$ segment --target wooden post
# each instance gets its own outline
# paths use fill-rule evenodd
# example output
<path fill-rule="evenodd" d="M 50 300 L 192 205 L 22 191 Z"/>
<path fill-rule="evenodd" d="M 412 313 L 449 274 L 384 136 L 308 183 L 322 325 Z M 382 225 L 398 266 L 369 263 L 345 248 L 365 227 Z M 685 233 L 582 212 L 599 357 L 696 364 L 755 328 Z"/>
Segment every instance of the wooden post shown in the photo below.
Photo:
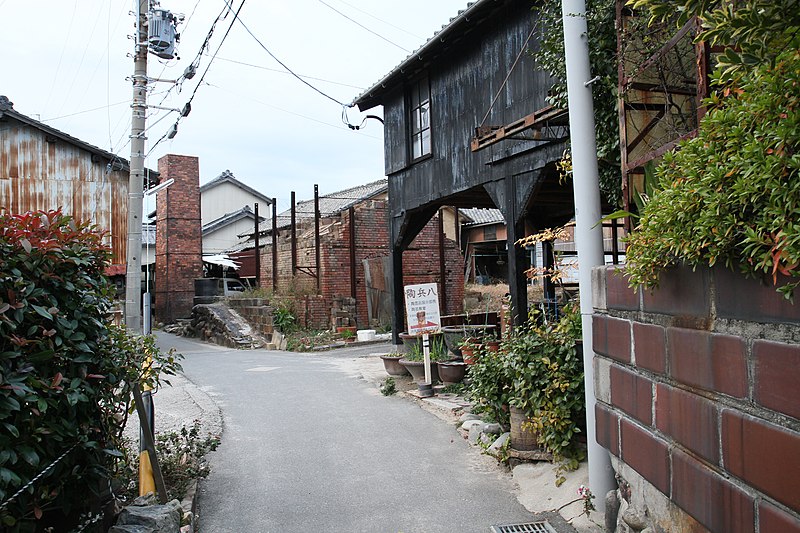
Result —
<path fill-rule="evenodd" d="M 316 272 L 316 276 L 317 294 L 321 294 L 321 262 L 320 239 L 320 220 L 319 197 L 319 192 L 318 185 L 314 184 L 314 198 L 315 220 L 315 250 Z"/>
<path fill-rule="evenodd" d="M 256 287 L 260 287 L 261 283 L 260 250 L 259 209 L 259 205 L 256 201 L 254 204 L 255 226 L 255 249 L 254 253 L 256 274 L 255 279 Z"/>
<path fill-rule="evenodd" d="M 438 230 L 439 236 L 438 240 L 439 256 L 440 293 L 441 297 L 440 301 L 442 306 L 443 314 L 448 315 L 448 309 L 447 287 L 446 270 L 445 238 L 444 227 L 444 213 L 441 208 L 438 213 Z"/>
<path fill-rule="evenodd" d="M 277 247 L 278 243 L 277 236 L 277 205 L 276 198 L 272 198 L 272 284 L 273 292 L 277 291 L 278 277 L 278 251 Z"/>
<path fill-rule="evenodd" d="M 290 233 L 291 243 L 291 274 L 293 278 L 296 274 L 297 264 L 297 253 L 296 230 L 296 195 L 293 190 L 291 193 L 291 229 Z"/>

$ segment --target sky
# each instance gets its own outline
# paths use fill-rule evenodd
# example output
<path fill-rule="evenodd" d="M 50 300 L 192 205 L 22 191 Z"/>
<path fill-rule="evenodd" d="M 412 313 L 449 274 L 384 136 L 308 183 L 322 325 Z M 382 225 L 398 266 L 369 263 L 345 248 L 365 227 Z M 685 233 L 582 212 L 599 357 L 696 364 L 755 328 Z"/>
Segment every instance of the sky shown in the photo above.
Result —
<path fill-rule="evenodd" d="M 290 191 L 296 191 L 298 200 L 312 198 L 314 183 L 325 194 L 384 178 L 382 124 L 370 119 L 360 131 L 352 131 L 342 123 L 342 103 L 347 104 L 380 79 L 467 6 L 467 0 L 244 0 L 239 16 L 255 38 L 231 14 L 217 23 L 205 53 L 200 56 L 197 76 L 178 85 L 168 81 L 151 83 L 148 104 L 181 109 L 196 89 L 189 116 L 181 120 L 176 137 L 157 143 L 177 120 L 177 112 L 149 109 L 145 167 L 156 170 L 158 158 L 170 153 L 199 157 L 201 185 L 229 169 L 242 182 L 277 200 L 279 212 L 289 207 Z M 0 0 L 0 93 L 13 101 L 15 110 L 98 147 L 129 160 L 133 57 L 136 0 Z M 226 7 L 226 0 L 162 0 L 158 7 L 186 17 L 179 25 L 178 58 L 167 61 L 149 53 L 148 76 L 164 80 L 177 80 L 196 57 L 215 20 Z M 348 122 L 359 125 L 366 114 L 348 108 Z M 327 96 L 322 95 L 287 72 L 286 66 Z M 243 0 L 227 0 L 237 10 Z"/>

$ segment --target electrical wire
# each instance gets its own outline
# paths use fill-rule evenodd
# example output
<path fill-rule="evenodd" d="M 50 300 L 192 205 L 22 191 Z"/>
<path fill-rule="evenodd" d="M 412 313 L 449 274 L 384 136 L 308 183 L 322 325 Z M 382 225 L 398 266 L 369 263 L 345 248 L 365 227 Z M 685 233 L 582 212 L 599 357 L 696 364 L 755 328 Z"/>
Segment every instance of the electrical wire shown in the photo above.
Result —
<path fill-rule="evenodd" d="M 59 85 L 57 82 L 60 71 L 60 69 L 67 46 L 73 27 L 74 20 L 78 2 L 77 0 L 74 1 L 73 10 L 68 27 L 67 34 L 65 38 L 64 43 L 61 48 L 61 51 L 55 73 L 55 76 L 42 109 L 46 109 L 49 104 L 54 88 Z"/>
<path fill-rule="evenodd" d="M 234 18 L 230 24 L 212 57 L 184 107 L 190 106 L 201 85 L 203 85 L 204 80 L 219 51 L 227 38 L 236 20 L 239 20 L 239 14 L 244 5 L 247 0 L 243 0 L 234 14 Z M 172 128 L 169 130 L 156 141 L 148 152 L 145 158 L 166 138 L 174 131 L 177 131 L 177 127 L 183 117 L 184 116 L 179 116 Z M 234 11 L 231 5 L 225 0 L 226 5 L 230 11 Z"/>
<path fill-rule="evenodd" d="M 218 60 L 264 70 L 284 74 L 290 75 L 292 74 L 284 70 L 276 69 L 253 64 L 221 57 L 217 56 L 217 61 Z M 359 90 L 364 90 L 364 87 L 357 86 L 349 84 L 334 81 L 322 78 L 314 77 L 306 75 L 299 75 L 305 79 L 323 82 Z"/>
<path fill-rule="evenodd" d="M 420 40 L 424 40 L 424 38 L 414 34 L 404 29 L 378 17 L 358 7 L 343 0 L 339 0 L 339 2 L 348 6 L 368 16 L 369 17 L 400 31 L 416 39 Z"/>
<path fill-rule="evenodd" d="M 327 94 L 305 80 L 274 55 L 253 33 L 237 14 L 235 18 L 258 44 L 265 51 L 288 72 L 301 82 L 324 97 L 343 107 L 347 105 L 337 99 Z M 229 7 L 228 0 L 223 0 Z"/>
<path fill-rule="evenodd" d="M 324 1 L 325 0 L 317 0 L 321 3 L 343 17 L 357 25 L 363 29 L 376 36 L 388 43 L 410 54 L 412 52 L 405 48 L 385 37 L 365 26 L 358 22 Z"/>
<path fill-rule="evenodd" d="M 534 25 L 525 42 L 521 48 L 515 60 L 500 87 L 491 102 L 489 107 L 480 124 L 482 126 L 483 126 L 495 104 L 500 95 L 524 52 L 527 48 L 528 44 L 536 30 L 538 26 Z"/>
<path fill-rule="evenodd" d="M 115 103 L 84 110 L 64 115 L 53 117 L 40 119 L 39 121 L 44 123 L 71 117 L 74 116 L 101 110 L 109 109 L 123 104 L 130 104 L 131 100 L 127 100 L 121 101 Z"/>

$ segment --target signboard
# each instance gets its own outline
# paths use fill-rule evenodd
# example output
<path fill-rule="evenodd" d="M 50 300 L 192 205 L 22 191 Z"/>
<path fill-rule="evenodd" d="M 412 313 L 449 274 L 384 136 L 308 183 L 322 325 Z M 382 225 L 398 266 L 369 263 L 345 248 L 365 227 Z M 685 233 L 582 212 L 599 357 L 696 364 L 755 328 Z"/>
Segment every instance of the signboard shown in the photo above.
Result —
<path fill-rule="evenodd" d="M 404 287 L 405 291 L 406 312 L 409 334 L 416 335 L 438 332 L 441 326 L 437 286 L 436 282 L 427 284 L 409 285 Z"/>

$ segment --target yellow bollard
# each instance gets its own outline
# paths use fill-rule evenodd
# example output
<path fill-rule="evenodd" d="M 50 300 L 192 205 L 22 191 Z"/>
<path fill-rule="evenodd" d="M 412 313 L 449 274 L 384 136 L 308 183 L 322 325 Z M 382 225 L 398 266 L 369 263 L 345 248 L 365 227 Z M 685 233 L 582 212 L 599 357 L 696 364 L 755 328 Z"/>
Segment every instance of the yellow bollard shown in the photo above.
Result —
<path fill-rule="evenodd" d="M 140 428 L 140 436 L 139 477 L 139 495 L 142 496 L 151 493 L 156 493 L 156 489 L 152 466 L 149 455 L 146 448 L 145 441 L 142 430 Z M 151 434 L 155 435 L 154 428 L 154 406 L 152 396 L 152 388 L 144 383 L 142 386 L 142 398 L 146 413 L 148 424 L 151 430 Z M 148 368 L 153 364 L 149 354 L 145 360 L 145 367 Z"/>

